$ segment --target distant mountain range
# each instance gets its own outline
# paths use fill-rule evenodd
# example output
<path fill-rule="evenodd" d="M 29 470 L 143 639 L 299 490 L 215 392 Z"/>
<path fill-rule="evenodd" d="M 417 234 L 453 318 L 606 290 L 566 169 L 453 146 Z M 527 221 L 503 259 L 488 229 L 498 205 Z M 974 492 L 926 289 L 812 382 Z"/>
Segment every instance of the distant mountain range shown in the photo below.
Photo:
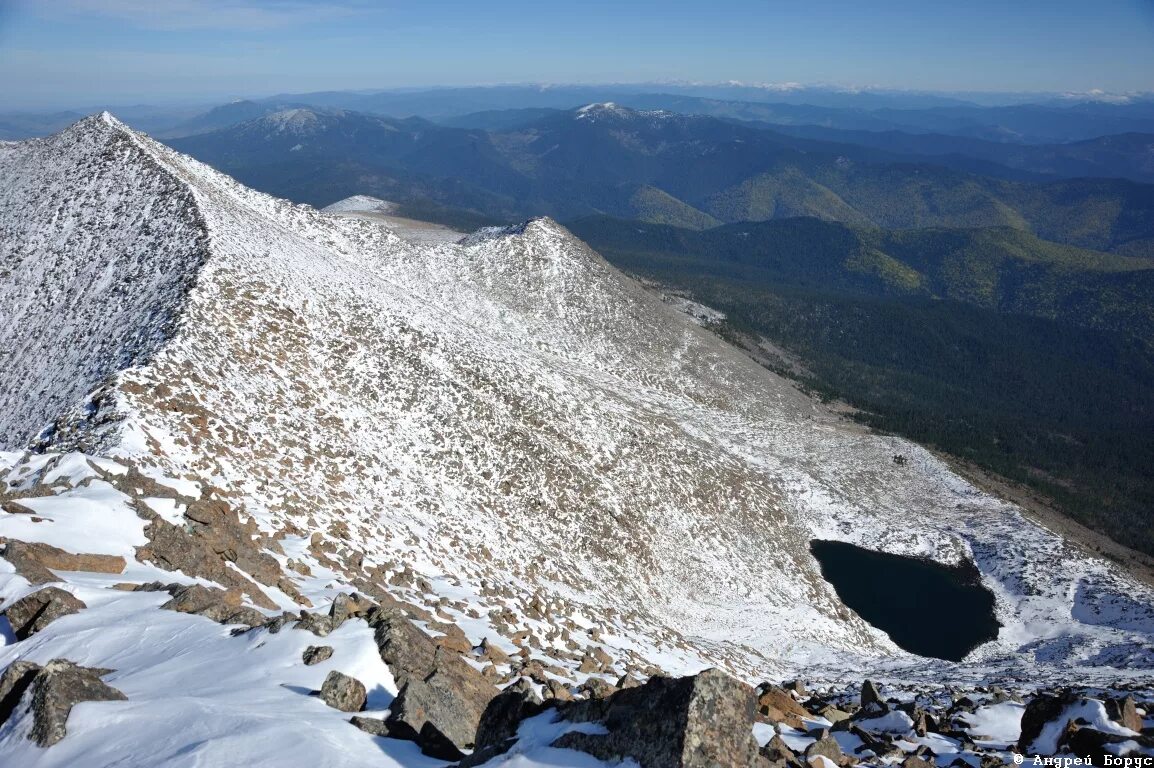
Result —
<path fill-rule="evenodd" d="M 931 155 L 948 140 L 920 137 L 919 151 L 900 150 L 901 141 L 842 141 L 792 135 L 730 120 L 653 110 L 640 111 L 609 103 L 522 117 L 503 126 L 490 118 L 494 131 L 438 125 L 418 118 L 398 119 L 337 110 L 287 110 L 208 133 L 169 140 L 172 145 L 270 194 L 322 206 L 356 193 L 403 201 L 430 201 L 502 220 L 542 214 L 567 219 L 603 214 L 702 229 L 722 223 L 810 216 L 856 225 L 892 228 L 1009 226 L 1069 245 L 1140 256 L 1154 254 L 1149 222 L 1154 221 L 1154 188 L 1122 179 L 1021 180 L 1031 163 L 1081 165 L 1143 167 L 1125 160 L 1127 146 L 1139 157 L 1147 151 L 1140 137 L 1071 148 L 1066 154 L 1033 146 L 1014 156 L 985 141 L 964 161 L 954 154 Z M 283 129 L 288 119 L 300 123 L 292 132 Z M 1017 162 L 1018 170 L 997 162 Z"/>

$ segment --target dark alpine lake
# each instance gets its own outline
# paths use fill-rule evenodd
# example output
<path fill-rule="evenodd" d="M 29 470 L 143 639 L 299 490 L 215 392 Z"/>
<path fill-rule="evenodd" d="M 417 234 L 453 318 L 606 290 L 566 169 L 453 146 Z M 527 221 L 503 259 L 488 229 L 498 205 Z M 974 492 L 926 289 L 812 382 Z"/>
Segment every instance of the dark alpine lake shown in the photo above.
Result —
<path fill-rule="evenodd" d="M 976 567 L 971 561 L 957 566 L 948 566 L 922 558 L 894 555 L 875 551 L 842 542 L 815 540 L 810 545 L 811 551 L 820 564 L 823 577 L 832 585 L 843 602 L 873 626 L 887 633 L 898 646 L 914 654 L 958 662 L 975 647 L 997 637 L 1000 625 L 994 614 L 995 598 L 982 584 Z"/>

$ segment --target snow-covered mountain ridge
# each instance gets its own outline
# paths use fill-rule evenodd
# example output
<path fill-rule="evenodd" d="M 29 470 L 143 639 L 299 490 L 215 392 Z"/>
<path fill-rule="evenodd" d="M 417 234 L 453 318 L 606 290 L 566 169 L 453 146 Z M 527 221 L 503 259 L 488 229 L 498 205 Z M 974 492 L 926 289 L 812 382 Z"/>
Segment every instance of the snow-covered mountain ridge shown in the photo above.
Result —
<path fill-rule="evenodd" d="M 282 574 L 248 573 L 265 597 L 247 602 L 266 610 L 325 604 L 338 592 L 374 584 L 461 627 L 474 645 L 485 637 L 574 681 L 661 669 L 679 674 L 717 665 L 749 681 L 788 675 L 834 680 L 860 677 L 862 668 L 894 680 L 1085 679 L 1150 678 L 1154 662 L 1154 595 L 1106 563 L 1090 558 L 1024 519 L 1018 509 L 978 492 L 917 445 L 868 433 L 829 412 L 621 274 L 556 223 L 544 219 L 442 245 L 414 246 L 375 222 L 332 216 L 261 195 L 105 116 L 89 118 L 55 137 L 0 147 L 0 273 L 0 430 L 9 498 L 31 511 L 0 515 L 0 536 L 125 557 L 134 564 L 115 581 L 156 580 L 156 566 L 138 560 L 141 534 L 116 527 L 117 515 L 138 502 L 181 523 L 181 510 L 201 493 L 237 509 Z M 952 562 L 972 557 L 998 601 L 1001 635 L 957 666 L 910 656 L 843 606 L 807 550 L 815 537 Z M 134 498 L 133 486 L 97 494 L 111 480 L 90 475 L 82 456 L 183 489 Z M 78 578 L 93 621 L 109 581 Z M 126 669 L 110 645 L 84 652 L 89 666 Z M 63 628 L 36 641 L 42 655 L 76 647 Z M 22 576 L 0 573 L 6 598 L 30 591 Z M 106 520 L 88 543 L 75 528 Z M 23 653 L 19 643 L 3 650 L 0 663 Z M 30 443 L 48 456 L 23 456 Z"/>

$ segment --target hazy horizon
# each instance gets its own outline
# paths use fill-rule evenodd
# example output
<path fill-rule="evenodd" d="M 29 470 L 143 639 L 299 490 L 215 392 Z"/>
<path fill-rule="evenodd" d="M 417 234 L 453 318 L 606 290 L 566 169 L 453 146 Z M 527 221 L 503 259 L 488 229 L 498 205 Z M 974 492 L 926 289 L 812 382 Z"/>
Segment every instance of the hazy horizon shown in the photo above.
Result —
<path fill-rule="evenodd" d="M 1128 0 L 1094 8 L 1070 1 L 1005 5 L 984 0 L 963 7 L 933 8 L 905 0 L 890 0 L 868 8 L 845 0 L 824 0 L 800 8 L 791 3 L 721 0 L 712 4 L 643 1 L 623 6 L 598 0 L 572 9 L 511 0 L 481 7 L 458 0 L 418 6 L 394 6 L 360 0 L 59 0 L 50 4 L 11 0 L 0 3 L 0 95 L 9 109 L 49 109 L 111 104 L 201 104 L 284 93 L 414 89 L 531 84 L 580 85 L 699 83 L 802 83 L 813 86 L 952 94 L 1144 93 L 1154 91 L 1154 3 Z"/>

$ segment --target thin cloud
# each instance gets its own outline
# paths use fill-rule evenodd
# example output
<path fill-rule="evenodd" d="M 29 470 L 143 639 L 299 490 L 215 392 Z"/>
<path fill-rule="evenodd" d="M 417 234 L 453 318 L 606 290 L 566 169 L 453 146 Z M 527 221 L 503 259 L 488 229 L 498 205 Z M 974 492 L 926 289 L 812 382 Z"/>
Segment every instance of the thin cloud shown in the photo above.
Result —
<path fill-rule="evenodd" d="M 357 0 L 191 0 L 55 0 L 51 3 L 36 4 L 36 10 L 46 16 L 97 16 L 111 18 L 137 27 L 158 30 L 229 29 L 234 30 L 262 30 L 306 25 L 338 17 L 365 14 L 380 10 L 380 4 Z"/>

